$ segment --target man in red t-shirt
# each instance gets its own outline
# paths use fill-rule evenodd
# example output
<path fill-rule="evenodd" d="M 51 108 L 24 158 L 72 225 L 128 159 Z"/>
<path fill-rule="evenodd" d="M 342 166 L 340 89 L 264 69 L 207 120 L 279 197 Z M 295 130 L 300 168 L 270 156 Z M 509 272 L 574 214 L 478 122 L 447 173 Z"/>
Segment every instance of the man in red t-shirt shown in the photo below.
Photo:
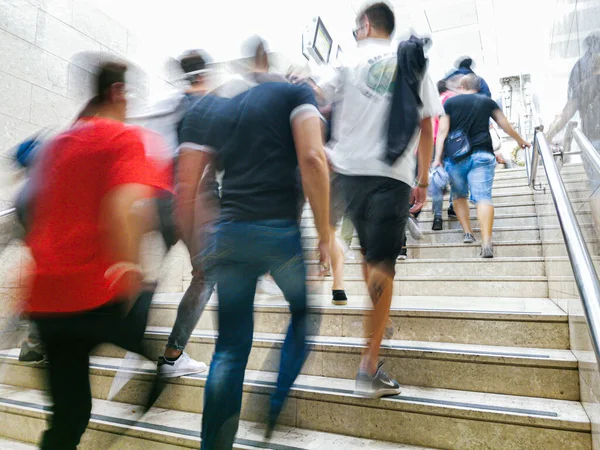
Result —
<path fill-rule="evenodd" d="M 87 426 L 91 411 L 91 397 L 89 379 L 89 352 L 100 343 L 109 342 L 142 354 L 141 345 L 152 293 L 143 289 L 139 258 L 140 239 L 145 227 L 137 211 L 153 203 L 141 201 L 154 195 L 155 188 L 170 189 L 171 182 L 158 168 L 157 159 L 147 156 L 140 129 L 124 124 L 126 105 L 124 80 L 127 66 L 117 63 L 107 63 L 102 66 L 97 77 L 96 96 L 88 106 L 93 108 L 95 116 L 81 118 L 46 146 L 35 166 L 32 202 L 30 206 L 31 224 L 26 240 L 34 260 L 30 290 L 25 303 L 25 310 L 36 323 L 47 352 L 49 364 L 49 384 L 54 404 L 52 421 L 42 440 L 41 449 L 75 449 Z"/>

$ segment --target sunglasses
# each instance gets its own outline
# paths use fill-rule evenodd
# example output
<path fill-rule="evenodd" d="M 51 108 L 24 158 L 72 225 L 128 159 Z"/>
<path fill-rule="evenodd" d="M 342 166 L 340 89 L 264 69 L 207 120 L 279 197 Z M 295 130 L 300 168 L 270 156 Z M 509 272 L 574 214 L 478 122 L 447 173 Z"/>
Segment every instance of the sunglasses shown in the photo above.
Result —
<path fill-rule="evenodd" d="M 352 31 L 355 40 L 358 40 L 358 32 L 361 30 L 366 28 L 366 26 L 365 25 L 361 25 L 361 26 L 353 30 L 353 33 Z"/>

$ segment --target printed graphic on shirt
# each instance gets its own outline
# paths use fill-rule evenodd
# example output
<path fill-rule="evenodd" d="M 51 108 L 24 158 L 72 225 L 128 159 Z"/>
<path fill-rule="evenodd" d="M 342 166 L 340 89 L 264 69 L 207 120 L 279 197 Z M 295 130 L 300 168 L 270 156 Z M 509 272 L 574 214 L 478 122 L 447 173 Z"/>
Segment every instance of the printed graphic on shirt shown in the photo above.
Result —
<path fill-rule="evenodd" d="M 368 88 L 373 92 L 381 96 L 385 95 L 387 93 L 391 94 L 393 92 L 394 88 L 396 73 L 397 62 L 395 57 L 385 57 L 372 63 L 367 73 L 367 78 L 366 83 Z"/>

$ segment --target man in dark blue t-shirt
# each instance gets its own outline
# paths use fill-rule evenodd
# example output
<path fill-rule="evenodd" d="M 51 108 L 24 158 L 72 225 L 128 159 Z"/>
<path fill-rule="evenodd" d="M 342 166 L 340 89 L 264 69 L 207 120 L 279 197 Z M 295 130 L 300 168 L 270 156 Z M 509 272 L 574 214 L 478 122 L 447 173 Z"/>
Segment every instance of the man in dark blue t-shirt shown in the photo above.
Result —
<path fill-rule="evenodd" d="M 447 100 L 444 105 L 446 115 L 440 119 L 436 143 L 436 155 L 433 167 L 442 166 L 442 158 L 451 183 L 455 210 L 464 232 L 464 243 L 474 243 L 475 239 L 470 222 L 470 212 L 467 200 L 470 194 L 471 200 L 477 204 L 477 216 L 481 229 L 482 241 L 481 258 L 493 258 L 492 237 L 494 211 L 492 200 L 492 190 L 496 161 L 489 129 L 490 117 L 523 148 L 531 145 L 523 140 L 512 127 L 500 108 L 492 99 L 477 93 L 480 89 L 480 79 L 472 74 L 462 77 L 460 85 L 462 93 Z M 470 152 L 459 159 L 444 154 L 447 136 L 453 137 L 454 132 L 461 132 L 466 136 L 470 146 Z"/>
<path fill-rule="evenodd" d="M 300 167 L 304 189 L 310 201 L 319 238 L 319 248 L 322 265 L 326 267 L 329 259 L 329 188 L 328 169 L 322 141 L 321 122 L 313 92 L 309 87 L 280 83 L 264 83 L 229 100 L 207 95 L 195 104 L 180 124 L 179 184 L 176 207 L 183 234 L 193 236 L 194 220 L 193 207 L 199 181 L 209 161 L 213 160 L 224 173 L 221 187 L 220 216 L 210 239 L 210 243 L 199 259 L 208 279 L 216 281 L 218 286 L 219 316 L 219 334 L 206 386 L 202 430 L 202 449 L 232 448 L 240 412 L 244 374 L 253 339 L 253 302 L 258 278 L 269 271 L 290 304 L 292 318 L 281 353 L 282 358 L 277 386 L 271 400 L 268 433 L 272 431 L 285 399 L 307 356 L 307 296 L 304 264 L 296 206 L 300 193 L 297 185 L 296 170 Z"/>

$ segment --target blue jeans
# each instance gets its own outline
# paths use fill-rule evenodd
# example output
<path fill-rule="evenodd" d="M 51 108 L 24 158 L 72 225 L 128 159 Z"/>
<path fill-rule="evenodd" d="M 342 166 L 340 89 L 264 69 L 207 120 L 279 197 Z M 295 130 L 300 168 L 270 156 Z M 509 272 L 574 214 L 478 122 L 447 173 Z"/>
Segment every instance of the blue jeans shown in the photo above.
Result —
<path fill-rule="evenodd" d="M 449 159 L 445 159 L 445 167 L 450 179 L 453 199 L 460 198 L 468 198 L 470 193 L 471 202 L 492 204 L 492 191 L 496 162 L 495 155 L 487 151 L 475 151 L 466 158 L 458 162 L 454 162 Z"/>
<path fill-rule="evenodd" d="M 307 304 L 306 275 L 298 223 L 294 220 L 269 220 L 253 222 L 223 222 L 216 225 L 212 241 L 207 250 L 204 258 L 207 277 L 217 282 L 219 307 L 218 316 L 219 333 L 204 394 L 204 406 L 202 422 L 202 449 L 227 449 L 232 447 L 238 426 L 241 408 L 244 374 L 253 340 L 253 304 L 258 277 L 269 272 L 284 294 L 291 310 L 291 320 L 281 352 L 280 368 L 276 389 L 272 395 L 269 420 L 274 423 L 282 410 L 284 402 L 308 354 L 307 341 Z"/>

